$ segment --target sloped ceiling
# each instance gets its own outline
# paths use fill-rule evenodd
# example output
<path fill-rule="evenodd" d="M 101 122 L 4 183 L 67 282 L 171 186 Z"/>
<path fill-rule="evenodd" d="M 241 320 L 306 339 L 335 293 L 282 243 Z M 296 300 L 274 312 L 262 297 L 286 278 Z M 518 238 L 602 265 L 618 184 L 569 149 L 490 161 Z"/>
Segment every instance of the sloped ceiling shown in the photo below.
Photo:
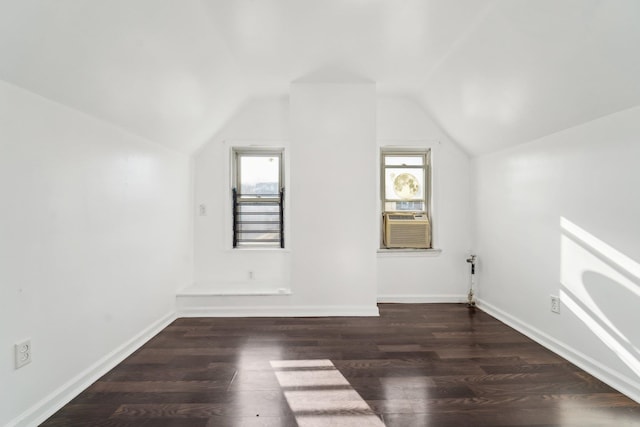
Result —
<path fill-rule="evenodd" d="M 191 153 L 211 136 L 252 96 L 286 95 L 291 82 L 322 70 L 339 71 L 376 82 L 380 93 L 410 96 L 418 100 L 442 127 L 473 156 L 523 142 L 630 107 L 640 104 L 640 1 L 634 0 L 165 0 L 0 0 L 0 78 L 50 99 L 95 116 L 168 147 Z"/>
<path fill-rule="evenodd" d="M 139 135 L 177 150 L 188 152 L 198 147 L 235 112 L 248 95 L 246 81 L 231 52 L 218 35 L 202 2 L 190 0 L 10 0 L 2 2 L 0 16 L 0 78 L 50 99 L 98 117 Z"/>
<path fill-rule="evenodd" d="M 449 134 L 472 154 L 483 154 L 540 137 L 640 104 L 640 0 L 531 0 L 531 1 L 498 1 L 485 15 L 479 24 L 465 35 L 437 68 L 427 76 L 419 96 L 424 106 Z"/>

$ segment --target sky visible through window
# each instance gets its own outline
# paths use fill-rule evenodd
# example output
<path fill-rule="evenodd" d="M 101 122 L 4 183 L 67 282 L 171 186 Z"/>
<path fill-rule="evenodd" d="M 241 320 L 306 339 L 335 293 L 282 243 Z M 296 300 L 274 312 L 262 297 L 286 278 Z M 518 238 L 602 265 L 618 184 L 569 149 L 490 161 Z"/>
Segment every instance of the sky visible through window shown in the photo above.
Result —
<path fill-rule="evenodd" d="M 240 190 L 241 194 L 276 194 L 279 192 L 280 158 L 277 156 L 240 156 L 240 182 L 241 186 Z"/>

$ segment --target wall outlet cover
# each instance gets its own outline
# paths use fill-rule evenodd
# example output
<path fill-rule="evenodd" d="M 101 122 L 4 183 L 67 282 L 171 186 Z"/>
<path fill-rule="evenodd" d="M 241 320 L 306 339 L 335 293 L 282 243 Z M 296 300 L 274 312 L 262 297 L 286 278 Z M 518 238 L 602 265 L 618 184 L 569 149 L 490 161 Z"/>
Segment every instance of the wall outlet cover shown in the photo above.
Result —
<path fill-rule="evenodd" d="M 17 369 L 22 367 L 27 364 L 31 363 L 32 359 L 32 347 L 30 339 L 28 339 L 21 342 L 15 344 L 15 368 Z"/>
<path fill-rule="evenodd" d="M 560 312 L 560 298 L 557 296 L 552 295 L 550 296 L 551 300 L 551 304 L 550 308 L 553 313 L 559 314 Z"/>

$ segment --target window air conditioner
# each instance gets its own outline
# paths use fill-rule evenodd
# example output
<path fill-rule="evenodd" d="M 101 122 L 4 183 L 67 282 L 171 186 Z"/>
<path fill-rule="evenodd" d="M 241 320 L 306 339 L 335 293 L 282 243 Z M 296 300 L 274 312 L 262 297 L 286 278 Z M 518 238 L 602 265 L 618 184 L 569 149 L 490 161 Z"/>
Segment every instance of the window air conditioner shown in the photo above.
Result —
<path fill-rule="evenodd" d="M 429 220 L 426 214 L 420 213 L 384 213 L 384 245 L 388 248 L 431 248 L 431 237 Z"/>

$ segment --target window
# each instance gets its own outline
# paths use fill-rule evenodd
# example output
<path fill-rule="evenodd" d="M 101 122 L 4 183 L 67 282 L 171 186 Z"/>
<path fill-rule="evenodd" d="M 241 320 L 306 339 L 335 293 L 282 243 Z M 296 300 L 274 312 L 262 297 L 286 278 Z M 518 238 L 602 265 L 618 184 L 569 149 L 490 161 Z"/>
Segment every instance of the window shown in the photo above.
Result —
<path fill-rule="evenodd" d="M 431 248 L 430 193 L 430 150 L 394 151 L 383 149 L 381 153 L 381 189 L 383 226 L 382 235 L 382 248 L 419 248 L 424 249 Z"/>
<path fill-rule="evenodd" d="M 279 149 L 233 149 L 233 247 L 277 247 L 284 248 L 284 199 L 283 176 L 283 151 Z"/>

